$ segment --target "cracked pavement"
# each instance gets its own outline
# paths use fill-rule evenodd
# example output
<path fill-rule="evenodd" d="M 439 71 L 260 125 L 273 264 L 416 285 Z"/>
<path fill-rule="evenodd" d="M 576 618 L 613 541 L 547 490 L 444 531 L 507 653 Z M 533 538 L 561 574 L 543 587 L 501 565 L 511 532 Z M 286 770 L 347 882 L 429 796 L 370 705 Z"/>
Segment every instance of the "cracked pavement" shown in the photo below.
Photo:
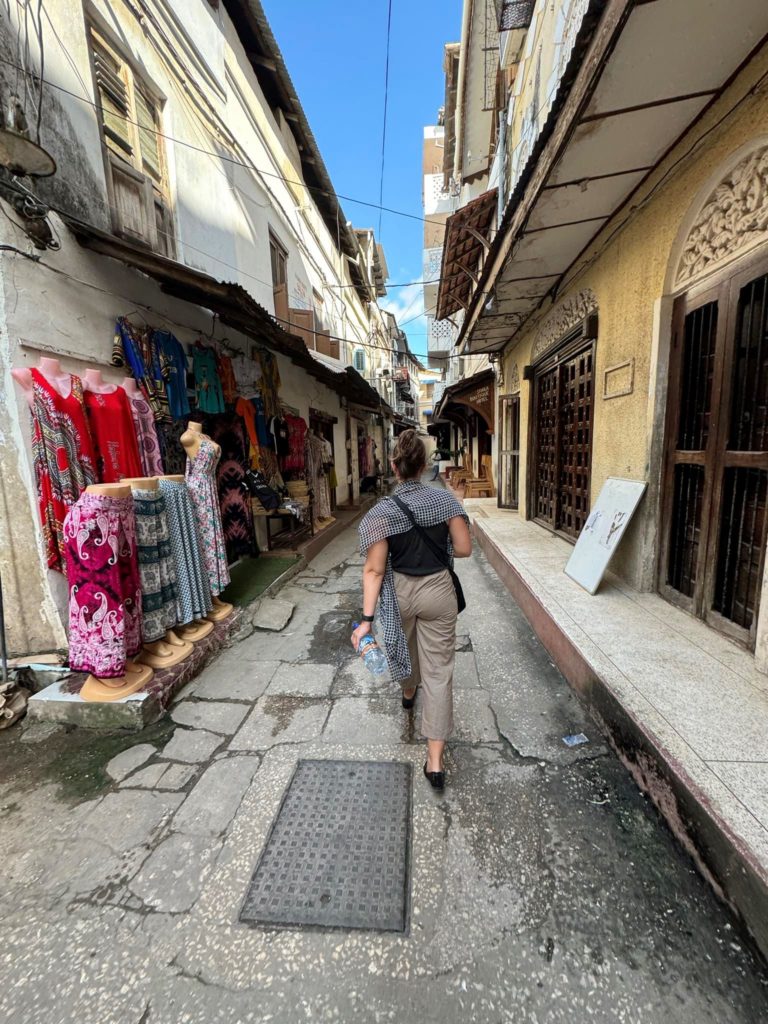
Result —
<path fill-rule="evenodd" d="M 210 1024 L 214 1022 L 432 1022 L 656 1024 L 755 1024 L 768 1018 L 768 977 L 729 913 L 715 898 L 601 738 L 496 576 L 479 553 L 459 566 L 469 606 L 458 622 L 455 737 L 446 760 L 450 779 L 444 797 L 434 793 L 420 775 L 424 752 L 413 715 L 401 710 L 398 689 L 369 676 L 349 645 L 350 622 L 360 606 L 360 561 L 351 532 L 337 540 L 279 595 L 297 606 L 282 633 L 255 632 L 224 652 L 181 692 L 167 721 L 134 736 L 103 737 L 62 730 L 35 743 L 35 730 L 15 730 L 0 751 L 0 1019 L 9 1024 Z M 399 760 L 414 764 L 410 932 L 406 935 L 248 927 L 237 919 L 258 856 L 299 758 Z M 584 731 L 591 742 L 568 749 L 561 737 Z"/>

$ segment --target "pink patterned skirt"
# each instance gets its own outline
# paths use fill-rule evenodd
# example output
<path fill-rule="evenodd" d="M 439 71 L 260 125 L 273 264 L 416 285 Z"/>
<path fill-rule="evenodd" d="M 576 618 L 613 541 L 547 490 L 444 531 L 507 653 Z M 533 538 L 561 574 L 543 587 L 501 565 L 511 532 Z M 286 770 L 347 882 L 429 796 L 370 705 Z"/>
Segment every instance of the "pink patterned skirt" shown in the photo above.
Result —
<path fill-rule="evenodd" d="M 69 592 L 69 663 L 73 670 L 87 672 L 102 678 L 115 678 L 125 674 L 126 658 L 135 656 L 141 647 L 142 623 L 142 601 L 138 564 L 135 515 L 132 497 L 118 498 L 84 492 L 69 511 L 63 527 Z"/>

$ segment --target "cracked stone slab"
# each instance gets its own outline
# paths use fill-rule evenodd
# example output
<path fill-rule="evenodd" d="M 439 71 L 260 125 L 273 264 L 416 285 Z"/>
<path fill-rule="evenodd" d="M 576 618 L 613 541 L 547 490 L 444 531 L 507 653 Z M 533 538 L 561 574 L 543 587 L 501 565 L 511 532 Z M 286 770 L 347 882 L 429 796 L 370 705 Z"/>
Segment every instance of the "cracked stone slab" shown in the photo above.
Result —
<path fill-rule="evenodd" d="M 487 691 L 480 689 L 467 689 L 454 691 L 454 739 L 460 742 L 478 743 L 485 742 L 500 742 L 500 736 L 490 704 L 490 696 Z"/>
<path fill-rule="evenodd" d="M 455 656 L 454 681 L 454 689 L 472 689 L 480 687 L 480 683 L 475 655 L 472 653 L 457 652 Z"/>
<path fill-rule="evenodd" d="M 184 701 L 174 707 L 171 713 L 173 720 L 179 724 L 225 735 L 233 735 L 237 730 L 248 712 L 248 707 L 242 704 L 207 701 Z"/>
<path fill-rule="evenodd" d="M 173 834 L 156 848 L 130 883 L 130 890 L 146 905 L 161 913 L 179 913 L 189 911 L 198 899 L 208 873 L 220 849 L 220 844 L 208 836 Z"/>
<path fill-rule="evenodd" d="M 368 745 L 398 743 L 405 738 L 404 733 L 408 726 L 406 712 L 393 714 L 393 701 L 385 697 L 344 697 L 335 702 L 322 737 L 325 742 L 354 745 Z"/>
<path fill-rule="evenodd" d="M 172 763 L 165 766 L 166 770 L 157 783 L 157 788 L 161 790 L 176 791 L 183 789 L 195 775 L 198 769 L 196 765 Z"/>
<path fill-rule="evenodd" d="M 327 697 L 330 693 L 336 669 L 334 665 L 308 663 L 300 664 L 284 664 L 278 669 L 268 687 L 267 694 L 300 695 L 311 697 Z"/>
<path fill-rule="evenodd" d="M 173 813 L 183 798 L 181 794 L 152 792 L 145 790 L 133 790 L 127 789 L 107 794 L 80 822 L 78 830 L 83 836 L 89 836 L 104 843 L 117 853 L 147 843 Z"/>
<path fill-rule="evenodd" d="M 207 768 L 174 817 L 173 830 L 190 835 L 215 836 L 223 833 L 232 819 L 260 764 L 260 758 L 242 755 L 217 761 Z"/>
<path fill-rule="evenodd" d="M 153 789 L 157 787 L 162 777 L 167 770 L 167 764 L 163 762 L 150 765 L 143 769 L 128 776 L 121 784 L 121 788 L 136 788 Z"/>
<path fill-rule="evenodd" d="M 401 687 L 390 680 L 388 676 L 378 677 L 373 676 L 361 658 L 357 654 L 340 667 L 335 678 L 332 689 L 333 698 L 367 696 L 384 697 L 401 700 Z"/>
<path fill-rule="evenodd" d="M 204 730 L 177 729 L 174 735 L 161 752 L 163 758 L 189 763 L 198 763 L 209 760 L 218 747 L 224 742 L 223 737 Z"/>
<path fill-rule="evenodd" d="M 281 695 L 266 695 L 257 702 L 250 715 L 229 745 L 231 750 L 265 750 L 276 744 L 303 743 L 319 737 L 331 706 L 329 701 L 303 698 Z"/>
<path fill-rule="evenodd" d="M 156 753 L 155 747 L 149 744 L 139 744 L 121 752 L 110 760 L 106 766 L 106 773 L 115 781 L 120 781 L 143 764 Z"/>
<path fill-rule="evenodd" d="M 263 694 L 281 662 L 276 660 L 255 662 L 248 660 L 228 658 L 220 658 L 203 672 L 189 692 L 183 696 L 193 695 L 200 700 L 228 700 L 254 702 Z"/>
<path fill-rule="evenodd" d="M 292 603 L 278 598 L 268 599 L 261 602 L 252 619 L 253 625 L 260 630 L 280 632 L 287 626 L 293 615 L 295 607 Z"/>

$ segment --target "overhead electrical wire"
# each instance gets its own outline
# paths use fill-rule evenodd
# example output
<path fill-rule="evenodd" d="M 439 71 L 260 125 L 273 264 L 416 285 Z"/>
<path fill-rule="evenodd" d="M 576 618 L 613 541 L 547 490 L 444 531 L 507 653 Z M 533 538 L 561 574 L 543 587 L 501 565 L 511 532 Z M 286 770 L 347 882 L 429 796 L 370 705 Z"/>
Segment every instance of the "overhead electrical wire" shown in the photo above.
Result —
<path fill-rule="evenodd" d="M 380 175 L 379 208 L 378 236 L 380 244 L 382 237 L 382 225 L 385 167 L 386 142 L 389 88 L 389 73 L 390 57 L 392 10 L 392 0 L 388 0 L 385 70 L 384 89 L 384 98 L 382 132 L 381 163 Z"/>

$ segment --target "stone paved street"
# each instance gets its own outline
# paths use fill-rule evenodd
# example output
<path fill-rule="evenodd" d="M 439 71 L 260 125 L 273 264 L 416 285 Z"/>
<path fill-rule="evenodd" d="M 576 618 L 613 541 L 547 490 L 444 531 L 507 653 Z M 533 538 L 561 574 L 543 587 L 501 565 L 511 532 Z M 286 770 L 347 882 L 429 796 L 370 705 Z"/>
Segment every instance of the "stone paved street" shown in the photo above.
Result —
<path fill-rule="evenodd" d="M 208 1024 L 215 1022 L 475 1022 L 528 1024 L 758 1024 L 768 1018 L 768 977 L 735 925 L 600 738 L 482 555 L 460 565 L 469 607 L 460 619 L 456 683 L 457 732 L 448 756 L 449 786 L 441 798 L 422 779 L 423 747 L 395 688 L 370 678 L 348 644 L 351 619 L 359 608 L 360 563 L 350 531 L 334 543 L 279 596 L 296 604 L 294 615 L 281 633 L 257 632 L 223 653 L 180 696 L 168 721 L 130 738 L 16 730 L 0 748 L 0 1019 L 8 1024 Z M 238 924 L 239 911 L 256 862 L 299 757 L 409 761 L 414 766 L 412 896 L 409 935 L 260 929 Z M 582 730 L 591 742 L 569 750 L 561 737 Z"/>

